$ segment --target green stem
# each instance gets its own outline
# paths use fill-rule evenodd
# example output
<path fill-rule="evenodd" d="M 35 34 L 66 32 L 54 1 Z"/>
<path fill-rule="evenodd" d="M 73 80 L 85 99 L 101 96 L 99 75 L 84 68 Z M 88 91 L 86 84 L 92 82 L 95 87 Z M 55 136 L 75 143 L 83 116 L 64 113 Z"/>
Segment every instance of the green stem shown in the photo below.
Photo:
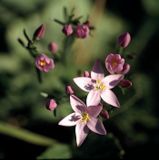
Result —
<path fill-rule="evenodd" d="M 63 64 L 66 65 L 67 65 L 67 61 L 70 60 L 68 58 L 70 55 L 71 50 L 70 52 L 70 50 L 73 43 L 75 39 L 73 38 L 75 37 L 69 36 L 71 37 L 66 37 L 64 44 L 62 55 Z"/>
<path fill-rule="evenodd" d="M 39 83 L 42 83 L 42 74 L 40 70 L 38 70 L 35 66 L 37 76 Z"/>
<path fill-rule="evenodd" d="M 18 38 L 18 41 L 22 46 L 23 47 L 28 51 L 33 58 L 35 61 L 35 59 L 38 54 L 38 52 L 36 46 L 34 45 L 35 41 L 30 39 L 25 29 L 24 28 L 23 33 L 25 37 L 28 42 L 27 46 L 25 46 L 24 41 L 23 43 L 22 39 Z M 42 83 L 42 76 L 40 71 L 36 68 L 37 80 L 38 78 L 39 83 Z"/>
<path fill-rule="evenodd" d="M 122 47 L 119 48 L 119 52 L 122 56 L 124 52 L 124 48 Z"/>
<path fill-rule="evenodd" d="M 25 141 L 36 145 L 45 146 L 50 146 L 54 144 L 60 144 L 57 141 L 45 136 L 37 134 L 38 133 L 34 133 L 25 129 L 20 128 L 16 127 L 4 122 L 0 122 L 0 133 L 9 136 Z"/>

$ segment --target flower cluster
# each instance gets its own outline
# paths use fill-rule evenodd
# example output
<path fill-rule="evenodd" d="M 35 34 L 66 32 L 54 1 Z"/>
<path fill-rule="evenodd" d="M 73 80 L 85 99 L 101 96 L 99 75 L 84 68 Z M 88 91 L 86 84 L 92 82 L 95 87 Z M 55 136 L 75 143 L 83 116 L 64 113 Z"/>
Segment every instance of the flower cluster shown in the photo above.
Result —
<path fill-rule="evenodd" d="M 101 135 L 105 135 L 106 134 L 106 130 L 101 120 L 99 120 L 100 116 L 109 119 L 109 114 L 108 112 L 105 108 L 104 110 L 104 106 L 103 102 L 114 107 L 119 108 L 120 108 L 120 104 L 117 97 L 112 90 L 112 89 L 120 84 L 125 87 L 129 87 L 133 83 L 128 84 L 128 81 L 124 79 L 125 75 L 129 72 L 130 68 L 130 65 L 126 63 L 124 58 L 122 58 L 120 54 L 111 53 L 106 56 L 105 63 L 105 67 L 108 73 L 110 73 L 109 75 L 105 76 L 104 77 L 104 73 L 103 69 L 99 60 L 96 60 L 91 72 L 85 71 L 82 77 L 77 77 L 73 79 L 73 80 L 78 87 L 82 90 L 88 93 L 87 97 L 86 98 L 86 104 L 77 97 L 74 92 L 71 86 L 67 86 L 67 93 L 70 94 L 70 103 L 74 113 L 72 113 L 63 119 L 59 122 L 59 125 L 66 126 L 76 126 L 75 130 L 77 147 L 78 146 L 80 146 L 84 141 L 87 135 L 89 130 Z"/>
<path fill-rule="evenodd" d="M 90 32 L 90 28 L 88 24 L 86 23 L 82 23 L 84 24 L 78 24 L 75 26 L 74 24 L 74 26 L 71 24 L 65 24 L 62 30 L 65 35 L 68 36 L 74 35 L 78 38 L 82 38 L 83 39 L 88 37 Z"/>
<path fill-rule="evenodd" d="M 67 20 L 66 22 L 63 22 L 59 20 L 55 19 L 55 23 L 56 22 L 61 25 L 62 25 L 62 31 L 65 35 L 65 36 L 69 37 L 72 36 L 77 38 L 84 39 L 88 37 L 90 34 L 92 29 L 93 30 L 95 28 L 91 25 L 89 20 L 87 19 L 85 22 L 81 23 L 80 20 L 82 17 L 83 16 L 77 17 L 73 17 L 75 16 L 72 10 L 72 13 L 69 15 L 65 15 L 65 16 Z"/>
<path fill-rule="evenodd" d="M 55 65 L 54 60 L 54 58 L 52 58 L 48 57 L 45 53 L 41 53 L 37 50 L 36 43 L 37 43 L 44 38 L 46 30 L 46 28 L 44 24 L 41 24 L 34 32 L 32 38 L 29 38 L 29 37 L 25 30 L 24 31 L 24 35 L 28 43 L 26 44 L 19 38 L 18 40 L 21 45 L 28 50 L 31 55 L 34 59 L 35 67 L 36 65 L 38 75 L 40 75 L 42 71 L 43 72 L 48 72 L 53 69 L 54 69 Z M 50 55 L 54 57 L 56 52 L 58 51 L 58 44 L 55 42 L 50 42 L 50 44 L 48 44 L 48 49 L 52 54 Z"/>
<path fill-rule="evenodd" d="M 73 89 L 71 85 L 66 86 L 66 92 L 70 98 L 70 104 L 74 112 L 70 114 L 60 121 L 58 124 L 62 126 L 76 126 L 75 130 L 77 147 L 83 143 L 87 136 L 90 130 L 95 133 L 102 135 L 106 135 L 106 130 L 102 121 L 102 118 L 107 119 L 111 118 L 107 109 L 108 104 L 115 109 L 120 109 L 120 103 L 116 95 L 112 89 L 116 87 L 121 88 L 129 88 L 132 84 L 131 80 L 126 79 L 126 75 L 130 72 L 130 64 L 128 64 L 126 58 L 121 53 L 111 52 L 105 56 L 106 57 L 104 61 L 96 60 L 93 66 L 91 71 L 84 71 L 82 76 L 73 78 L 74 83 L 83 91 L 87 93 L 87 95 L 84 102 L 79 98 Z M 26 48 L 30 53 L 34 59 L 35 66 L 37 70 L 38 76 L 43 72 L 48 72 L 56 67 L 55 66 L 54 60 L 57 54 L 55 54 L 58 50 L 58 45 L 54 42 L 50 42 L 48 48 L 51 53 L 52 59 L 45 54 L 38 51 L 35 42 L 39 41 L 44 38 L 46 29 L 44 25 L 40 25 L 34 32 L 31 40 L 24 30 L 24 35 L 29 43 L 26 46 L 20 38 L 19 41 L 22 46 Z M 86 22 L 82 23 L 79 21 L 80 17 L 74 19 L 74 14 L 70 15 L 71 16 L 66 17 L 67 21 L 63 22 L 56 20 L 54 20 L 62 26 L 62 32 L 66 35 L 66 39 L 71 37 L 76 38 L 80 38 L 82 39 L 87 38 L 93 28 L 88 20 Z M 128 46 L 131 40 L 131 35 L 127 32 L 119 36 L 118 41 L 119 46 L 124 49 Z M 51 111 L 55 112 L 58 108 L 58 104 L 55 99 L 56 98 L 45 95 L 47 99 L 46 108 Z M 64 52 L 62 58 L 66 57 Z"/>

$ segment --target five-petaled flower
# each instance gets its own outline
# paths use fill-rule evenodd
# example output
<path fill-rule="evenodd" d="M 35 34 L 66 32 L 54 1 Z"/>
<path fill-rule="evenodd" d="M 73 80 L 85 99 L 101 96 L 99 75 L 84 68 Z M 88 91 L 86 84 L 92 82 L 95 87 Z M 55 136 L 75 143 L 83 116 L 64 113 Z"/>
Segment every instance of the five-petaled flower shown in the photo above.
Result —
<path fill-rule="evenodd" d="M 59 125 L 66 126 L 75 126 L 76 124 L 75 132 L 76 136 L 76 140 L 77 146 L 80 146 L 84 141 L 88 134 L 89 130 L 89 129 L 94 132 L 101 135 L 105 135 L 106 133 L 106 131 L 102 122 L 97 118 L 101 111 L 102 111 L 102 107 L 101 105 L 97 105 L 87 104 L 87 107 L 84 102 L 74 95 L 71 95 L 70 98 L 70 103 L 74 112 L 75 113 L 72 113 L 67 116 L 59 122 Z"/>
<path fill-rule="evenodd" d="M 38 55 L 35 59 L 35 64 L 36 66 L 40 71 L 47 72 L 55 67 L 55 65 L 53 59 L 52 59 L 48 57 L 44 54 L 42 54 Z"/>
<path fill-rule="evenodd" d="M 105 62 L 105 66 L 109 73 L 112 74 L 126 74 L 128 73 L 130 69 L 130 65 L 126 63 L 125 64 L 125 59 L 120 56 L 122 55 L 118 54 L 115 54 L 111 53 L 106 57 Z"/>
<path fill-rule="evenodd" d="M 99 61 L 97 60 L 93 67 L 92 71 L 91 72 L 91 77 L 78 77 L 73 79 L 75 83 L 76 83 L 78 87 L 87 92 L 89 92 L 86 101 L 87 105 L 97 105 L 100 103 L 101 99 L 101 98 L 107 103 L 115 107 L 119 107 L 120 105 L 118 100 L 116 96 L 111 89 L 115 87 L 123 78 L 123 74 L 109 75 L 105 77 Z"/>

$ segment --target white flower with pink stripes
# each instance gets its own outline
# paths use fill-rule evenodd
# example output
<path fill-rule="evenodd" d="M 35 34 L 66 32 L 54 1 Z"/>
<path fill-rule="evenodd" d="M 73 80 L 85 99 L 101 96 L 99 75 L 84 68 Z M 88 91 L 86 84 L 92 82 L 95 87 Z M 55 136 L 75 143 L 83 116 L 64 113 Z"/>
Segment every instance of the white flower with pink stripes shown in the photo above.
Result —
<path fill-rule="evenodd" d="M 78 77 L 73 79 L 77 86 L 83 90 L 84 91 L 89 92 L 86 101 L 86 103 L 90 105 L 97 105 L 100 103 L 101 99 L 107 103 L 115 107 L 119 107 L 120 105 L 118 100 L 116 96 L 111 89 L 113 88 L 122 80 L 124 76 L 121 74 L 107 75 L 109 76 L 104 77 L 104 74 L 101 66 L 99 61 L 98 59 L 95 63 L 91 72 L 91 77 Z"/>
<path fill-rule="evenodd" d="M 84 102 L 74 95 L 71 95 L 70 98 L 70 103 L 72 108 L 74 112 L 70 114 L 63 119 L 59 122 L 59 125 L 64 126 L 68 126 L 66 127 L 72 126 L 76 126 L 75 128 L 76 140 L 77 146 L 79 146 L 83 143 L 87 136 L 89 131 L 90 130 L 96 133 L 101 135 L 105 135 L 106 133 L 106 131 L 102 122 L 97 118 L 100 113 L 102 110 L 102 106 L 100 105 L 94 106 L 96 105 L 90 106 L 89 103 L 87 107 Z"/>

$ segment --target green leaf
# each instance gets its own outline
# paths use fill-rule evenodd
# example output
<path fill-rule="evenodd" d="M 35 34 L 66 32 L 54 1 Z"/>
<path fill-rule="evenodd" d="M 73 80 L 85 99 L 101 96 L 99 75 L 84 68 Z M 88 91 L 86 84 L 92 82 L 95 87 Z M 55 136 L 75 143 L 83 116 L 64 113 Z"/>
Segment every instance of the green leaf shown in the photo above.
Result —
<path fill-rule="evenodd" d="M 54 140 L 48 137 L 42 136 L 44 135 L 40 135 L 36 133 L 34 133 L 32 132 L 21 128 L 17 128 L 17 127 L 11 125 L 4 122 L 0 122 L 0 133 L 13 137 L 17 138 L 30 143 L 43 146 L 49 146 L 54 144 L 55 145 L 59 143 L 55 141 L 57 140 Z"/>

